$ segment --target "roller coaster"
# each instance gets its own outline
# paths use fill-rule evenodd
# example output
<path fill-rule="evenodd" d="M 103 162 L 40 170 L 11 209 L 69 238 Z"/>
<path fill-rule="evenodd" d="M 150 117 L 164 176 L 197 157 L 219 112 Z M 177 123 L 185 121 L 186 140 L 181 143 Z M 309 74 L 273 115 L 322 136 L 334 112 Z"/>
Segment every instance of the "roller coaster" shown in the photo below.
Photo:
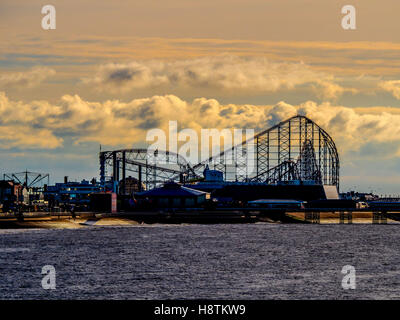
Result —
<path fill-rule="evenodd" d="M 222 171 L 226 182 L 278 184 L 294 181 L 324 185 L 334 185 L 339 191 L 339 170 L 340 166 L 338 153 L 334 142 L 328 133 L 311 120 L 305 116 L 297 115 L 279 123 L 270 128 L 255 135 L 255 136 L 194 165 L 181 155 L 165 150 L 131 149 L 125 149 L 100 152 L 100 181 L 103 186 L 110 183 L 118 190 L 118 182 L 125 179 L 128 173 L 138 179 L 140 185 L 144 184 L 148 190 L 159 186 L 168 181 L 184 182 L 202 179 L 204 170 L 207 168 Z M 124 189 L 118 191 L 124 194 Z"/>

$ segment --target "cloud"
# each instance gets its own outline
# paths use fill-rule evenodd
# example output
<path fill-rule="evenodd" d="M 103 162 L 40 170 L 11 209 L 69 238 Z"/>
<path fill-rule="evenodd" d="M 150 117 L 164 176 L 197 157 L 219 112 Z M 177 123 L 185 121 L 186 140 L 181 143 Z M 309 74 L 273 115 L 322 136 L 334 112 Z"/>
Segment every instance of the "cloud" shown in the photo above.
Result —
<path fill-rule="evenodd" d="M 130 145 L 145 142 L 147 131 L 152 128 L 159 128 L 168 132 L 168 120 L 178 120 L 178 130 L 190 128 L 198 131 L 202 128 L 236 128 L 253 129 L 258 132 L 297 114 L 305 115 L 313 120 L 330 134 L 335 141 L 341 154 L 369 151 L 368 145 L 384 143 L 393 144 L 393 154 L 384 154 L 385 158 L 399 156 L 400 134 L 400 114 L 392 112 L 392 108 L 379 107 L 373 108 L 371 114 L 366 107 L 362 111 L 343 106 L 337 106 L 327 102 L 320 104 L 310 101 L 297 105 L 292 105 L 282 101 L 274 105 L 257 106 L 249 105 L 222 104 L 216 99 L 198 98 L 191 101 L 186 101 L 174 95 L 156 96 L 124 102 L 117 100 L 109 100 L 102 102 L 94 102 L 86 101 L 77 95 L 64 95 L 56 105 L 45 101 L 33 101 L 29 103 L 9 100 L 5 93 L 0 93 L 0 148 L 45 148 L 50 149 L 62 147 L 65 139 L 71 139 L 73 143 L 94 142 L 112 146 Z M 383 158 L 382 154 L 376 154 L 376 158 Z"/>
<path fill-rule="evenodd" d="M 63 139 L 55 137 L 51 131 L 47 129 L 39 129 L 17 125 L 14 126 L 0 126 L 0 148 L 8 149 L 11 148 L 33 148 L 52 149 L 61 146 Z"/>
<path fill-rule="evenodd" d="M 390 107 L 385 112 L 385 108 L 381 107 L 382 113 L 369 113 L 368 110 L 363 113 L 356 112 L 354 109 L 342 106 L 334 106 L 329 103 L 324 103 L 319 105 L 314 102 L 309 101 L 298 106 L 297 110 L 299 114 L 303 114 L 309 117 L 327 131 L 334 138 L 340 153 L 356 152 L 372 143 L 377 144 L 388 143 L 392 143 L 393 147 L 393 153 L 384 155 L 380 154 L 374 154 L 375 158 L 391 157 L 395 157 L 399 142 L 400 129 L 396 124 L 400 119 L 399 114 L 394 113 L 390 113 Z"/>
<path fill-rule="evenodd" d="M 125 92 L 137 89 L 150 88 L 161 88 L 174 89 L 178 88 L 209 89 L 220 90 L 233 93 L 238 92 L 249 92 L 256 93 L 275 92 L 282 89 L 293 89 L 299 86 L 312 84 L 319 91 L 318 95 L 327 98 L 336 98 L 346 90 L 334 82 L 334 76 L 316 71 L 309 66 L 303 63 L 272 62 L 262 57 L 243 57 L 226 55 L 222 55 L 183 60 L 167 61 L 158 60 L 136 61 L 128 63 L 111 63 L 100 66 L 97 73 L 91 78 L 83 78 L 84 83 L 94 85 L 96 89 L 114 92 Z"/>
<path fill-rule="evenodd" d="M 276 41 L 236 39 L 182 38 L 146 38 L 118 35 L 93 35 L 89 37 L 69 32 L 60 39 L 59 35 L 41 35 L 35 36 L 10 34 L 0 39 L 1 53 L 9 65 L 42 65 L 56 64 L 59 72 L 64 68 L 68 72 L 74 71 L 78 77 L 87 77 L 87 67 L 112 61 L 124 63 L 133 59 L 141 61 L 147 59 L 182 59 L 195 58 L 226 53 L 241 56 L 255 56 L 267 58 L 271 61 L 287 61 L 298 62 L 300 58 L 316 70 L 325 72 L 340 77 L 348 76 L 357 77 L 361 74 L 396 77 L 398 73 L 400 43 L 396 42 L 346 41 L 284 41 L 280 39 Z"/>
<path fill-rule="evenodd" d="M 21 72 L 7 73 L 0 75 L 0 87 L 19 87 L 24 89 L 28 87 L 29 88 L 34 87 L 38 85 L 42 82 L 49 77 L 53 76 L 56 72 L 52 69 L 47 67 L 34 67 L 28 71 Z"/>
<path fill-rule="evenodd" d="M 331 81 L 322 80 L 320 81 L 316 81 L 316 84 L 312 86 L 317 96 L 318 97 L 322 99 L 333 100 L 335 100 L 339 98 L 343 93 L 348 92 L 354 94 L 358 92 L 358 90 L 354 88 L 345 88 Z"/>
<path fill-rule="evenodd" d="M 45 116 L 50 109 L 45 106 L 50 106 L 46 103 L 39 105 L 30 105 L 22 103 L 22 102 L 10 101 L 3 92 L 0 92 L 0 148 L 6 149 L 15 148 L 37 148 L 52 149 L 62 145 L 63 139 L 54 135 L 51 129 L 46 127 L 36 126 L 35 117 L 38 117 L 38 121 Z"/>
<path fill-rule="evenodd" d="M 400 80 L 393 80 L 389 81 L 382 81 L 379 83 L 379 87 L 385 91 L 386 91 L 392 94 L 396 99 L 400 99 Z"/>

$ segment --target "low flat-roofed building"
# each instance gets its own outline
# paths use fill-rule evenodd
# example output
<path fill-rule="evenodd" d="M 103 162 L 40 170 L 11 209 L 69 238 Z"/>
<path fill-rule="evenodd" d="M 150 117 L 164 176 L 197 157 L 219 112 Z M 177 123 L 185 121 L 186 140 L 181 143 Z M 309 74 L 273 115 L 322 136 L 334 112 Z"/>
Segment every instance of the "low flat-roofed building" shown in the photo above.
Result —
<path fill-rule="evenodd" d="M 145 202 L 151 203 L 152 206 L 162 208 L 178 208 L 195 207 L 200 205 L 204 203 L 209 193 L 189 188 L 173 182 L 169 182 L 171 183 L 166 183 L 163 187 L 157 188 L 147 191 L 136 194 L 137 198 Z"/>

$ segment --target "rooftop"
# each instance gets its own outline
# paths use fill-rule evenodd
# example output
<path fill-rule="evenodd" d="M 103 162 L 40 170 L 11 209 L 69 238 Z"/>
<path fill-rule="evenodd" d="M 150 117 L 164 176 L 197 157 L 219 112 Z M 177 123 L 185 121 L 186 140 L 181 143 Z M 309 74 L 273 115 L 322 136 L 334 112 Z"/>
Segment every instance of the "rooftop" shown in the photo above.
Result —
<path fill-rule="evenodd" d="M 207 193 L 205 192 L 189 188 L 173 182 L 169 182 L 171 183 L 166 183 L 163 187 L 157 188 L 139 193 L 138 195 L 145 196 L 180 196 L 184 197 L 191 196 L 197 196 L 206 195 Z"/>

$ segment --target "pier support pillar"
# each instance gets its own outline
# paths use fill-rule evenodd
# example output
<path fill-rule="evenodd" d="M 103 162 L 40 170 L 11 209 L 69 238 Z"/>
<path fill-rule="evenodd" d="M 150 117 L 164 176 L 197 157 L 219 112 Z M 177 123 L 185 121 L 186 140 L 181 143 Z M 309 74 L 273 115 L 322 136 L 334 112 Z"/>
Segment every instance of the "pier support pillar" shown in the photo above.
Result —
<path fill-rule="evenodd" d="M 320 224 L 320 212 L 314 212 L 313 219 L 313 223 L 318 224 Z"/>
<path fill-rule="evenodd" d="M 347 224 L 352 224 L 352 212 L 350 211 L 347 212 L 341 211 L 340 210 L 339 215 L 340 224 L 344 224 L 347 220 Z"/>
<path fill-rule="evenodd" d="M 372 223 L 375 224 L 387 224 L 387 216 L 386 212 L 373 212 L 372 219 Z"/>

